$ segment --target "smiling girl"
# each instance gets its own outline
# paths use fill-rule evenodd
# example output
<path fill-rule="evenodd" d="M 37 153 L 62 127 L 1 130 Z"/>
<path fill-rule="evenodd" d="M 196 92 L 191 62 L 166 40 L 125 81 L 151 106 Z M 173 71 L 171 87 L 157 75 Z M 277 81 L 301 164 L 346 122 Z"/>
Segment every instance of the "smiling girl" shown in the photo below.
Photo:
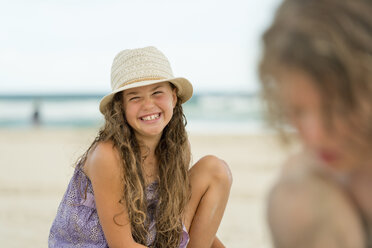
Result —
<path fill-rule="evenodd" d="M 49 239 L 49 247 L 218 247 L 224 247 L 216 235 L 229 195 L 232 180 L 230 170 L 226 163 L 214 156 L 207 156 L 201 159 L 190 170 L 190 147 L 185 129 L 186 121 L 181 104 L 187 101 L 192 95 L 192 86 L 187 79 L 173 77 L 168 60 L 160 51 L 153 47 L 147 47 L 139 49 L 124 50 L 115 57 L 112 67 L 111 84 L 113 91 L 100 101 L 100 110 L 105 118 L 105 123 L 95 140 L 79 160 L 72 178 L 61 203 L 51 229 Z"/>

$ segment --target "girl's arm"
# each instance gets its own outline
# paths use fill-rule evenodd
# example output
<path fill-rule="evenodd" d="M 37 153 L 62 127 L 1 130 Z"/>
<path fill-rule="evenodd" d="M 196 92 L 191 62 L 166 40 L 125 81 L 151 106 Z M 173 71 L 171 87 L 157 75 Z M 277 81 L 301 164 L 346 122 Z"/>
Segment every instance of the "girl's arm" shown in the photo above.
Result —
<path fill-rule="evenodd" d="M 124 202 L 119 202 L 122 197 L 123 191 L 122 170 L 120 164 L 120 157 L 116 149 L 113 147 L 111 142 L 103 142 L 98 144 L 96 148 L 90 153 L 84 167 L 84 171 L 90 179 L 92 183 L 97 211 L 100 223 L 109 246 L 112 248 L 119 248 L 123 247 L 130 248 L 144 248 L 145 246 L 139 244 L 134 241 L 132 236 L 130 223 L 128 217 L 127 210 Z"/>

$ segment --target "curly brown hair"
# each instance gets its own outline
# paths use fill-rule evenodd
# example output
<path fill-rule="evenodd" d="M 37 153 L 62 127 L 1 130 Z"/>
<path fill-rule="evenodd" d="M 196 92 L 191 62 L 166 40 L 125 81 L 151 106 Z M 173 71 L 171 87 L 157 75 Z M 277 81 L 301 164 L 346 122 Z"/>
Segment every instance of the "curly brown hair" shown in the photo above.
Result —
<path fill-rule="evenodd" d="M 281 132 L 287 123 L 283 105 L 277 94 L 280 90 L 280 84 L 277 80 L 277 72 L 288 69 L 296 69 L 304 72 L 313 79 L 314 85 L 321 94 L 326 127 L 331 127 L 333 115 L 341 115 L 343 119 L 354 132 L 354 136 L 372 143 L 372 23 L 372 0 L 285 0 L 278 9 L 272 24 L 263 35 L 263 54 L 259 69 L 262 86 L 262 91 L 266 104 L 269 122 Z"/>
<path fill-rule="evenodd" d="M 182 218 L 185 207 L 190 198 L 190 187 L 188 175 L 191 154 L 185 127 L 187 123 L 180 100 L 178 98 L 171 120 L 164 129 L 160 140 L 155 151 L 159 167 L 159 180 L 157 190 L 158 199 L 155 216 L 156 228 L 156 236 L 152 247 L 178 247 L 181 241 L 181 236 L 183 229 Z M 121 201 L 124 201 L 127 209 L 133 237 L 136 242 L 141 244 L 146 245 L 147 241 L 149 222 L 147 211 L 147 202 L 145 192 L 146 187 L 142 163 L 144 154 L 141 154 L 140 145 L 136 137 L 132 128 L 128 123 L 125 116 L 123 104 L 123 97 L 121 93 L 117 93 L 112 100 L 107 106 L 104 112 L 105 124 L 100 130 L 97 136 L 86 152 L 80 157 L 80 164 L 84 163 L 90 150 L 94 148 L 98 142 L 107 141 L 112 141 L 115 148 L 119 151 L 121 158 L 121 163 L 123 170 L 123 195 Z"/>

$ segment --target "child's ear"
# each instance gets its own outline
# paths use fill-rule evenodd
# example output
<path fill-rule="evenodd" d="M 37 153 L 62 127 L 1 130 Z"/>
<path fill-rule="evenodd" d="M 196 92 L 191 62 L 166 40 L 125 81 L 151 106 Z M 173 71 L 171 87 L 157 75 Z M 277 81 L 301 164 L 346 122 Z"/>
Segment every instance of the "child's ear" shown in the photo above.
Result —
<path fill-rule="evenodd" d="M 172 103 L 173 109 L 175 107 L 178 99 L 177 96 L 177 88 L 173 88 L 172 93 Z"/>

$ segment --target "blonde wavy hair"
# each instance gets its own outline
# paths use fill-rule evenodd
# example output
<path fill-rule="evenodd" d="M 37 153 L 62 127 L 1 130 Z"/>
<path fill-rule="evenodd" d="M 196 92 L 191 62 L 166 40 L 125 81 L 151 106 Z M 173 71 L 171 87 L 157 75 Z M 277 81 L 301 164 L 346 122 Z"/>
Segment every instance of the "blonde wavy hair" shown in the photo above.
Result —
<path fill-rule="evenodd" d="M 190 187 L 188 175 L 191 154 L 185 127 L 187 123 L 181 103 L 178 98 L 171 120 L 164 129 L 159 143 L 156 148 L 155 153 L 158 161 L 159 169 L 159 180 L 157 190 L 157 204 L 155 217 L 156 227 L 156 236 L 152 247 L 178 247 L 181 241 L 183 229 L 182 218 L 185 207 L 190 198 Z M 121 93 L 117 93 L 104 111 L 105 123 L 95 139 L 88 149 L 80 158 L 80 164 L 84 163 L 90 150 L 94 148 L 98 142 L 105 141 L 112 141 L 115 148 L 119 151 L 121 158 L 121 163 L 123 170 L 123 195 L 121 201 L 124 201 L 127 209 L 133 237 L 136 242 L 141 244 L 146 245 L 147 241 L 149 222 L 147 210 L 148 203 L 145 192 L 146 188 L 143 168 L 142 164 L 143 158 L 147 154 L 141 154 L 140 149 L 140 145 L 136 138 L 133 130 L 126 120 L 123 105 L 123 97 Z"/>
<path fill-rule="evenodd" d="M 267 29 L 263 36 L 263 53 L 259 69 L 261 79 L 263 96 L 266 104 L 269 122 L 281 132 L 287 123 L 285 109 L 278 95 L 281 86 L 276 77 L 279 69 L 297 69 L 304 72 L 314 79 L 314 85 L 321 94 L 324 113 L 325 126 L 332 129 L 332 116 L 342 116 L 343 120 L 353 131 L 353 143 L 368 142 L 370 148 L 372 144 L 372 26 L 372 0 L 284 0 L 277 11 L 271 26 Z"/>

